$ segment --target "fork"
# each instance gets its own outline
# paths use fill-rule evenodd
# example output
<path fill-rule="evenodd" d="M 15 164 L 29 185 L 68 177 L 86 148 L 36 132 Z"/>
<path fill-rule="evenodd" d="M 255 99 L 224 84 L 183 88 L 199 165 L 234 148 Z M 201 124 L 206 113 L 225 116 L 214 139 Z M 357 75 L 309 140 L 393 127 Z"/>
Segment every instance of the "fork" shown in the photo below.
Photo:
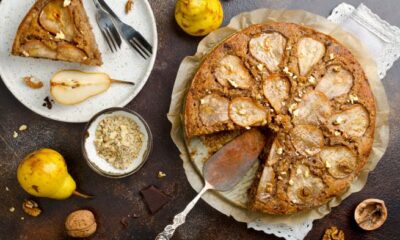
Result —
<path fill-rule="evenodd" d="M 98 0 L 101 6 L 102 7 L 112 16 L 122 36 L 128 43 L 133 48 L 145 59 L 149 58 L 152 54 L 152 47 L 141 34 L 132 27 L 126 24 L 119 19 L 119 18 L 107 4 L 104 0 Z"/>
<path fill-rule="evenodd" d="M 101 31 L 110 49 L 113 53 L 117 51 L 120 49 L 122 41 L 120 36 L 111 18 L 107 12 L 103 10 L 98 1 L 99 0 L 93 0 L 94 3 L 97 9 L 96 16 L 96 20 Z"/>

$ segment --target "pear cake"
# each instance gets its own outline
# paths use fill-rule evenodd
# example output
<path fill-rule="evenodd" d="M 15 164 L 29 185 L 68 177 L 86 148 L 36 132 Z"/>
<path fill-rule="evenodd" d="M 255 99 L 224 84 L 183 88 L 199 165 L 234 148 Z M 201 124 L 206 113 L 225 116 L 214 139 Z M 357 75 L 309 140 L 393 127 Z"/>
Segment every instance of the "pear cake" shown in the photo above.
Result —
<path fill-rule="evenodd" d="M 187 138 L 220 132 L 254 128 L 270 128 L 272 141 L 261 158 L 263 162 L 249 192 L 250 197 L 249 209 L 270 214 L 290 214 L 320 206 L 334 197 L 342 195 L 361 171 L 367 160 L 372 147 L 376 116 L 375 101 L 365 74 L 362 68 L 350 51 L 333 38 L 309 28 L 294 23 L 273 23 L 253 25 L 229 37 L 216 47 L 203 61 L 195 75 L 188 90 L 184 107 L 184 120 L 185 134 Z"/>
<path fill-rule="evenodd" d="M 97 66 L 102 65 L 101 53 L 100 53 L 88 18 L 81 0 L 37 0 L 33 6 L 22 21 L 17 31 L 13 46 L 11 51 L 13 55 L 28 57 L 42 58 L 72 62 L 88 65 Z"/>

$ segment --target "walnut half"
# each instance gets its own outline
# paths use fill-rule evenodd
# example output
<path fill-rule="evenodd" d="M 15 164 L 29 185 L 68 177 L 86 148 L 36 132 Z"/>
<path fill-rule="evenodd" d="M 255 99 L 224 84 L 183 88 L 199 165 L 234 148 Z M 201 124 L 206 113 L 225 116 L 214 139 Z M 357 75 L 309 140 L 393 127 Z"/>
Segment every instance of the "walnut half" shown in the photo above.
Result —
<path fill-rule="evenodd" d="M 336 226 L 333 226 L 325 230 L 325 233 L 322 239 L 323 240 L 345 240 L 345 236 L 343 231 L 338 229 Z"/>
<path fill-rule="evenodd" d="M 23 211 L 27 214 L 31 216 L 36 217 L 40 215 L 42 211 L 39 207 L 37 203 L 35 201 L 31 200 L 24 200 L 22 206 Z"/>
<path fill-rule="evenodd" d="M 356 207 L 354 215 L 356 221 L 360 228 L 369 231 L 377 229 L 383 225 L 387 218 L 387 209 L 385 205 L 384 201 L 377 199 L 367 199 L 363 201 Z"/>

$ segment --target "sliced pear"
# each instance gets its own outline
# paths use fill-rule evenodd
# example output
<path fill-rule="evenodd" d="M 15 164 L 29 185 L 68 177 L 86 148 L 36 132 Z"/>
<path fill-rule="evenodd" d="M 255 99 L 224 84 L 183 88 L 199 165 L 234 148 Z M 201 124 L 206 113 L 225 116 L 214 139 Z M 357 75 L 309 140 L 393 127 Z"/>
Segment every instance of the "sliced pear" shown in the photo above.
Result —
<path fill-rule="evenodd" d="M 74 24 L 72 24 L 72 18 L 68 9 L 68 8 L 63 6 L 65 0 L 53 0 L 48 3 L 43 9 L 40 14 L 39 19 L 41 26 L 46 30 L 56 35 L 61 36 L 61 40 L 65 40 L 69 41 L 73 38 L 74 34 Z"/>
<path fill-rule="evenodd" d="M 229 116 L 232 121 L 236 124 L 243 127 L 258 126 L 267 124 L 267 120 L 268 114 L 267 110 L 261 105 L 256 102 L 252 99 L 248 97 L 238 97 L 233 99 L 229 106 Z"/>
<path fill-rule="evenodd" d="M 314 201 L 318 202 L 317 201 L 318 196 L 323 192 L 324 186 L 323 182 L 320 178 L 313 176 L 310 172 L 309 168 L 303 165 L 298 165 L 291 173 L 289 183 L 290 183 L 288 189 L 287 194 L 290 201 L 295 204 L 302 204 L 306 203 L 312 205 Z"/>
<path fill-rule="evenodd" d="M 115 82 L 122 83 L 133 84 L 133 83 L 116 80 L 111 79 L 107 74 L 103 73 L 88 73 L 75 70 L 64 70 L 56 73 L 52 78 L 50 82 L 51 87 L 50 92 L 52 96 L 58 103 L 66 105 L 72 105 L 80 103 L 93 96 L 100 94 L 104 92 L 109 88 L 111 84 Z"/>
<path fill-rule="evenodd" d="M 204 125 L 209 126 L 219 123 L 227 122 L 229 119 L 228 111 L 229 107 L 229 100 L 226 98 L 215 94 L 211 94 L 206 96 L 200 100 L 200 111 L 199 115 L 201 120 Z"/>
<path fill-rule="evenodd" d="M 323 134 L 321 130 L 315 126 L 311 125 L 298 125 L 291 130 L 290 135 L 291 141 L 296 150 L 301 154 L 305 156 L 311 156 L 316 154 L 320 152 L 322 147 L 324 146 L 324 138 Z"/>
<path fill-rule="evenodd" d="M 331 117 L 329 120 L 330 128 L 339 130 L 348 136 L 353 137 L 359 137 L 363 136 L 368 127 L 370 123 L 369 115 L 366 109 L 362 105 L 356 104 L 349 109 L 344 111 L 341 113 L 333 115 Z"/>
<path fill-rule="evenodd" d="M 312 91 L 303 96 L 302 100 L 297 109 L 293 110 L 293 124 L 311 124 L 316 125 L 325 123 L 331 115 L 332 109 L 331 104 L 329 100 L 326 95 L 318 91 Z"/>
<path fill-rule="evenodd" d="M 335 146 L 331 147 L 324 147 L 319 154 L 320 158 L 324 162 L 326 167 L 328 171 L 333 177 L 338 178 L 344 178 L 348 177 L 352 173 L 353 173 L 356 167 L 356 163 L 357 159 L 353 152 L 345 146 Z"/>
<path fill-rule="evenodd" d="M 330 99 L 332 99 L 338 96 L 348 93 L 353 85 L 353 75 L 347 70 L 337 65 L 328 67 L 327 72 L 318 84 L 315 89 L 323 93 Z"/>
<path fill-rule="evenodd" d="M 266 202 L 270 197 L 271 199 L 273 189 L 276 183 L 275 182 L 275 173 L 272 167 L 266 166 L 262 169 L 262 174 L 257 187 L 257 194 L 256 198 L 260 201 Z"/>
<path fill-rule="evenodd" d="M 283 56 L 287 41 L 285 37 L 280 34 L 276 32 L 271 33 L 264 33 L 257 37 L 251 39 L 249 43 L 249 47 L 251 55 L 259 61 L 265 64 L 270 71 L 275 72 L 279 71 L 279 64 L 282 62 Z"/>
<path fill-rule="evenodd" d="M 66 43 L 61 43 L 57 49 L 57 55 L 58 59 L 63 60 L 78 62 L 81 62 L 87 59 L 88 58 L 85 52 L 78 48 L 70 44 Z"/>
<path fill-rule="evenodd" d="M 38 40 L 30 40 L 32 41 L 28 41 L 23 45 L 21 47 L 23 54 L 27 57 L 38 57 L 43 58 L 56 59 L 57 53 L 45 45 L 45 44 Z"/>
<path fill-rule="evenodd" d="M 325 45 L 320 42 L 311 38 L 306 37 L 301 39 L 298 44 L 297 54 L 299 67 L 301 76 L 304 76 L 309 72 L 314 65 L 320 61 L 325 54 Z"/>
<path fill-rule="evenodd" d="M 265 96 L 268 100 L 276 112 L 280 113 L 282 110 L 283 104 L 289 96 L 290 86 L 288 79 L 282 76 L 278 75 L 270 75 L 263 84 L 263 92 Z"/>
<path fill-rule="evenodd" d="M 239 57 L 231 55 L 227 55 L 219 62 L 219 66 L 215 70 L 215 76 L 217 80 L 221 85 L 226 86 L 232 85 L 235 88 L 246 89 L 250 88 L 252 80 L 251 76 Z"/>

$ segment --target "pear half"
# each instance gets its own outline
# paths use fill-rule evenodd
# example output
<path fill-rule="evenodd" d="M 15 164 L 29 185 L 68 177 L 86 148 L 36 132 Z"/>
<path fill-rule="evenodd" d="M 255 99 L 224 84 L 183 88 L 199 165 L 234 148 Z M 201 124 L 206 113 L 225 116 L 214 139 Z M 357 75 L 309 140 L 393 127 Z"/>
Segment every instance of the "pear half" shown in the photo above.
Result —
<path fill-rule="evenodd" d="M 59 103 L 65 105 L 72 105 L 80 103 L 84 101 L 93 96 L 101 94 L 109 89 L 112 83 L 120 83 L 133 84 L 135 83 L 111 79 L 108 74 L 102 73 L 94 73 L 84 72 L 76 70 L 63 70 L 56 73 L 52 78 L 50 82 L 50 92 L 53 98 Z"/>

